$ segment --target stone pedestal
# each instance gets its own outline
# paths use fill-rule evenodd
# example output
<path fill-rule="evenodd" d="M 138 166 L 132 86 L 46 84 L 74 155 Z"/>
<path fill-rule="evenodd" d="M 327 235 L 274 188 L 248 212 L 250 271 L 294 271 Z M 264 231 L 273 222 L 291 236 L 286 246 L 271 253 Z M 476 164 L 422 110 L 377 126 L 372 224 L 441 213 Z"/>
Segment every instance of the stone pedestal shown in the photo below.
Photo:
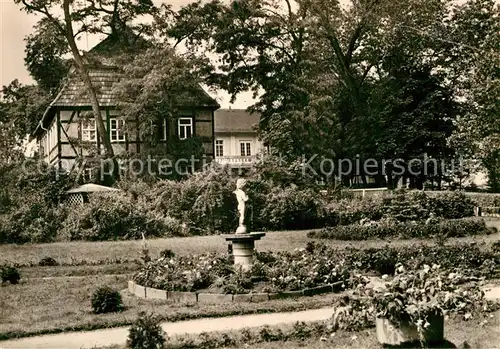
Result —
<path fill-rule="evenodd" d="M 234 264 L 241 266 L 243 270 L 249 270 L 252 266 L 255 247 L 255 241 L 261 239 L 266 233 L 253 233 L 243 234 L 239 234 L 229 235 L 225 235 L 224 237 L 226 241 L 230 241 L 232 244 L 232 251 L 234 259 Z"/>

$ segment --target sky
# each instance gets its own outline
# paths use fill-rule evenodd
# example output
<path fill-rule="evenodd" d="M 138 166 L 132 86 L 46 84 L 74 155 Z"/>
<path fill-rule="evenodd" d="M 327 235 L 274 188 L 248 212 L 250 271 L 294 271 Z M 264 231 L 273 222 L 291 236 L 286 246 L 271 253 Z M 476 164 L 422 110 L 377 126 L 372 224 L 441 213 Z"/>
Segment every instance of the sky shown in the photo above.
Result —
<path fill-rule="evenodd" d="M 34 83 L 24 65 L 24 53 L 25 45 L 24 38 L 33 32 L 33 27 L 40 18 L 40 16 L 29 14 L 20 10 L 20 6 L 15 4 L 13 0 L 0 0 L 0 87 L 9 84 L 12 80 L 17 79 L 24 84 Z M 244 93 L 239 96 L 233 105 L 229 103 L 229 95 L 221 91 L 217 92 L 207 91 L 210 95 L 218 101 L 222 108 L 245 108 L 255 103 L 251 93 Z M 193 1 L 191 0 L 156 0 L 155 3 L 170 3 L 175 10 Z M 89 49 L 99 42 L 98 38 L 89 37 L 88 40 L 81 40 L 80 45 L 82 50 Z"/>

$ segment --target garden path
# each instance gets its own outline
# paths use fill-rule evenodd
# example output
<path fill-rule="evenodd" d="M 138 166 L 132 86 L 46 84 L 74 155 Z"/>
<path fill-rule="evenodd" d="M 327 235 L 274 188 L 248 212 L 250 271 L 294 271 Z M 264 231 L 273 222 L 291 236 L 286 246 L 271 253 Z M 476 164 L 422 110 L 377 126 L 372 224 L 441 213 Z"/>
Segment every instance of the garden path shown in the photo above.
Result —
<path fill-rule="evenodd" d="M 299 321 L 308 322 L 326 320 L 332 316 L 335 308 L 328 308 L 284 313 L 245 315 L 220 318 L 209 318 L 167 323 L 163 323 L 162 327 L 168 335 L 174 335 L 187 333 L 192 334 L 197 334 L 204 332 L 235 330 L 266 325 L 292 324 Z M 81 332 L 72 332 L 32 337 L 5 341 L 0 341 L 0 349 L 86 349 L 90 348 L 124 344 L 128 335 L 128 327 L 120 327 L 116 328 Z M 487 299 L 500 299 L 500 285 L 490 285 L 484 289 Z"/>
<path fill-rule="evenodd" d="M 183 321 L 171 323 L 163 323 L 162 327 L 168 335 L 185 334 L 183 333 L 196 334 L 204 332 L 235 330 L 252 327 L 257 327 L 266 325 L 291 324 L 300 321 L 308 322 L 324 320 L 330 318 L 334 312 L 333 308 L 317 309 L 297 312 L 266 314 L 246 315 L 221 318 L 209 318 Z M 59 334 L 39 336 L 13 340 L 4 341 L 0 341 L 0 349 L 86 349 L 90 348 L 108 346 L 117 344 L 124 345 L 127 337 L 129 327 L 121 327 L 117 328 L 80 332 L 72 332 Z"/>

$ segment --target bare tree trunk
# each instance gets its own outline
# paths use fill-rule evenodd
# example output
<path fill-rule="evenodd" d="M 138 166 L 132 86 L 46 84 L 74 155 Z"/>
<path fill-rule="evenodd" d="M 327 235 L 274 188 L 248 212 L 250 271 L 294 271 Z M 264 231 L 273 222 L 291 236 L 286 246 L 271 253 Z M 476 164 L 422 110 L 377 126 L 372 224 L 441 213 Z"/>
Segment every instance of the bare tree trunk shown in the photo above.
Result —
<path fill-rule="evenodd" d="M 81 79 L 84 83 L 88 96 L 90 100 L 95 120 L 96 120 L 97 130 L 105 149 L 106 158 L 114 158 L 114 152 L 110 140 L 109 135 L 104 124 L 98 100 L 96 91 L 93 85 L 88 72 L 84 64 L 83 59 L 77 47 L 74 37 L 70 8 L 71 0 L 64 0 L 63 5 L 65 24 L 66 39 L 73 55 L 76 67 Z"/>

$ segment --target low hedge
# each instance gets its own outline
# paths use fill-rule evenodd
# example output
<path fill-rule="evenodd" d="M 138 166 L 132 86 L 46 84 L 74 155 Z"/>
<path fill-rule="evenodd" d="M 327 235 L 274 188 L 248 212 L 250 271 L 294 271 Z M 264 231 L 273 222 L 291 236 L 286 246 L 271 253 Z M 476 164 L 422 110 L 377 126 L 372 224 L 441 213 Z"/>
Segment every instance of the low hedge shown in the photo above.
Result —
<path fill-rule="evenodd" d="M 372 222 L 369 224 L 355 224 L 344 226 L 329 227 L 318 231 L 312 231 L 308 233 L 308 238 L 343 240 L 353 240 L 357 241 L 362 240 L 380 239 L 395 238 L 399 239 L 420 238 L 443 237 L 449 238 L 491 234 L 495 232 L 495 228 L 487 228 L 483 219 L 463 219 L 461 220 L 445 220 L 426 223 L 422 221 L 418 222 L 398 222 L 390 221 Z"/>
<path fill-rule="evenodd" d="M 494 215 L 500 215 L 500 206 L 498 207 L 482 207 L 481 210 L 483 212 L 481 212 L 483 216 Z"/>
<path fill-rule="evenodd" d="M 351 248 L 347 248 L 343 250 L 334 250 L 328 253 L 338 259 L 344 259 L 348 265 L 355 269 L 365 272 L 374 272 L 381 275 L 387 274 L 392 275 L 398 263 L 403 263 L 408 270 L 421 268 L 424 264 L 431 265 L 436 264 L 441 266 L 443 270 L 468 270 L 472 275 L 481 276 L 488 278 L 495 278 L 497 273 L 497 266 L 500 262 L 500 251 L 496 251 L 492 246 L 485 246 L 487 244 L 467 243 L 452 245 L 435 245 L 431 246 L 423 245 L 418 245 L 394 247 L 388 245 L 378 248 L 359 249 Z"/>

